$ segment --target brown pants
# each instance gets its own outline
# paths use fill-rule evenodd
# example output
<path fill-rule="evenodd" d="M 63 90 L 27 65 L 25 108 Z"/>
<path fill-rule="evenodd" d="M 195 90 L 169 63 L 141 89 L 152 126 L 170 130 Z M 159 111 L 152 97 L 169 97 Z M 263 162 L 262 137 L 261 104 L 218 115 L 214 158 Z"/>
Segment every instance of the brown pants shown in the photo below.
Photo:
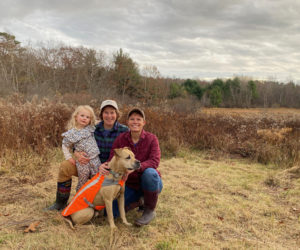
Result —
<path fill-rule="evenodd" d="M 73 175 L 78 177 L 77 169 L 75 165 L 71 164 L 68 160 L 61 162 L 59 169 L 58 177 L 57 181 L 60 182 L 65 182 L 71 179 Z"/>

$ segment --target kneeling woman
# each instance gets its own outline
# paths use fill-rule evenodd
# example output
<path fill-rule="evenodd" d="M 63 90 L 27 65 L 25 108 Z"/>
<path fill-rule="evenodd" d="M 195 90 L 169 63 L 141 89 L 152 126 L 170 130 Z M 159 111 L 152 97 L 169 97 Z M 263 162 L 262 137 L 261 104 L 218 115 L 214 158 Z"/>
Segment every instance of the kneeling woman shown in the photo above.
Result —
<path fill-rule="evenodd" d="M 130 130 L 119 135 L 113 144 L 112 149 L 126 147 L 129 147 L 135 155 L 135 158 L 141 162 L 141 168 L 130 174 L 126 182 L 125 195 L 125 208 L 127 211 L 133 208 L 138 204 L 141 197 L 144 197 L 144 208 L 143 215 L 135 221 L 135 224 L 140 226 L 148 224 L 155 216 L 155 210 L 158 200 L 158 196 L 161 191 L 163 186 L 160 173 L 157 169 L 159 165 L 161 155 L 158 140 L 154 134 L 147 132 L 143 129 L 146 123 L 144 111 L 138 108 L 134 108 L 128 113 L 127 120 L 127 124 Z M 114 214 L 119 213 L 116 202 L 114 205 Z M 115 152 L 111 149 L 110 160 Z"/>

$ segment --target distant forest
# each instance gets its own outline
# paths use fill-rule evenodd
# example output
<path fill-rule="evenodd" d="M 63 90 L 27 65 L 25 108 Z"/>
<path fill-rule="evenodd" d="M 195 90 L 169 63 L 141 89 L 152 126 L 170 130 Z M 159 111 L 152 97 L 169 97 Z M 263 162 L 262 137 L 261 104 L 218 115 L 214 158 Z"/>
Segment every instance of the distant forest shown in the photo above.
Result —
<path fill-rule="evenodd" d="M 110 55 L 98 50 L 82 47 L 75 47 L 62 45 L 50 46 L 44 46 L 37 48 L 21 45 L 12 34 L 0 32 L 0 97 L 4 98 L 13 94 L 17 93 L 29 99 L 34 96 L 51 98 L 57 96 L 65 97 L 67 100 L 71 96 L 79 96 L 96 99 L 115 98 L 121 103 L 129 104 L 139 102 L 145 105 L 160 105 L 165 104 L 179 106 L 186 105 L 212 107 L 248 108 L 253 107 L 279 107 L 300 108 L 300 86 L 292 82 L 286 84 L 275 81 L 262 81 L 254 80 L 248 77 L 237 77 L 230 79 L 216 79 L 211 82 L 193 79 L 163 78 L 155 65 L 149 65 L 141 69 L 137 63 L 126 53 L 121 49 Z"/>

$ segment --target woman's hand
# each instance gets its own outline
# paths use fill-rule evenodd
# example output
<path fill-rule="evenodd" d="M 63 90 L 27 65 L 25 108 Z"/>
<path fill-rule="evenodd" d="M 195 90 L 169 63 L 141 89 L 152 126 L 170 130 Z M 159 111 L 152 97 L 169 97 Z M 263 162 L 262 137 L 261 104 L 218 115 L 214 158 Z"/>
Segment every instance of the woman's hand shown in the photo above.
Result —
<path fill-rule="evenodd" d="M 89 159 L 87 154 L 84 152 L 76 152 L 75 150 L 74 154 L 77 160 L 81 165 L 85 165 L 89 163 L 90 159 Z"/>
<path fill-rule="evenodd" d="M 107 170 L 111 168 L 108 166 L 108 162 L 106 162 L 104 163 L 99 166 L 99 173 L 102 175 L 108 175 L 109 174 L 109 170 Z"/>
<path fill-rule="evenodd" d="M 76 165 L 76 161 L 72 158 L 68 159 L 68 160 L 72 165 Z"/>

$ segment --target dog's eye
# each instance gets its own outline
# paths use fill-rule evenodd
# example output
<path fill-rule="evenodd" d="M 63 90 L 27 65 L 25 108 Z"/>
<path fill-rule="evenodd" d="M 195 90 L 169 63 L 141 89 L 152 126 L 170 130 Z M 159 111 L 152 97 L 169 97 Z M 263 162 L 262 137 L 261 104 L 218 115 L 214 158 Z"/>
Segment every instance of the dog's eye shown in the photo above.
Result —
<path fill-rule="evenodd" d="M 129 160 L 130 158 L 130 156 L 127 156 L 129 157 L 125 158 Z"/>

